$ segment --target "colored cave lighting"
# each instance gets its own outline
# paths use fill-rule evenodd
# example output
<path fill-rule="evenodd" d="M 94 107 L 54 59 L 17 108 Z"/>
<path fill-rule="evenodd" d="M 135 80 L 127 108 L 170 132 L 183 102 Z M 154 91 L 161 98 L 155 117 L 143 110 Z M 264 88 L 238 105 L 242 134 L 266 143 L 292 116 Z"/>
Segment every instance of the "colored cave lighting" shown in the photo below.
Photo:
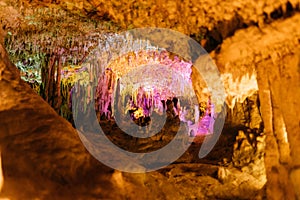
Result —
<path fill-rule="evenodd" d="M 214 121 L 213 117 L 214 107 L 207 98 L 206 108 L 200 107 L 199 103 L 193 89 L 191 77 L 192 69 L 192 63 L 184 60 L 164 50 L 142 50 L 137 52 L 131 52 L 111 61 L 106 65 L 98 64 L 94 66 L 75 66 L 65 67 L 62 71 L 62 81 L 66 84 L 73 82 L 73 86 L 80 85 L 83 87 L 88 88 L 88 92 L 84 93 L 85 97 L 85 101 L 78 105 L 78 109 L 84 110 L 87 104 L 90 104 L 94 99 L 95 105 L 95 109 L 98 120 L 114 120 L 114 114 L 117 108 L 122 114 L 129 114 L 131 118 L 134 122 L 147 124 L 152 123 L 151 118 L 154 113 L 158 115 L 166 114 L 169 117 L 174 118 L 178 117 L 180 121 L 186 123 L 189 129 L 187 133 L 191 136 L 204 135 L 213 133 L 213 127 Z M 90 83 L 95 80 L 98 84 L 93 87 Z M 70 92 L 69 96 L 72 96 L 73 87 Z"/>
<path fill-rule="evenodd" d="M 210 116 L 213 107 L 210 103 L 205 113 L 200 113 L 200 109 L 196 97 L 192 91 L 193 89 L 191 80 L 192 64 L 183 60 L 176 56 L 171 57 L 169 53 L 165 51 L 158 52 L 150 51 L 140 51 L 122 57 L 114 61 L 105 69 L 100 78 L 96 91 L 96 109 L 99 119 L 112 119 L 114 116 L 114 109 L 120 110 L 125 114 L 129 114 L 132 120 L 149 123 L 151 116 L 154 112 L 159 115 L 166 113 L 168 117 L 178 117 L 183 122 L 187 123 L 189 130 L 189 135 L 194 136 L 212 133 L 213 120 Z M 118 98 L 120 102 L 116 102 Z"/>

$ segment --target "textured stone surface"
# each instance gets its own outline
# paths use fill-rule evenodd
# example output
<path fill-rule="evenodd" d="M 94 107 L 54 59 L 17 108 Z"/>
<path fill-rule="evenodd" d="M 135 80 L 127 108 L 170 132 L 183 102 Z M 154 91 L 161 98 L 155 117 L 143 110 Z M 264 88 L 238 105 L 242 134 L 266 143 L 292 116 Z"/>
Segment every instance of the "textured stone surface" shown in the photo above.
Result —
<path fill-rule="evenodd" d="M 294 169 L 290 174 L 290 178 L 292 183 L 293 183 L 295 191 L 298 197 L 300 196 L 300 190 L 299 192 L 300 184 L 300 169 Z"/>
<path fill-rule="evenodd" d="M 0 144 L 2 153 L 2 162 L 4 177 L 5 181 L 2 194 L 16 199 L 33 198 L 37 197 L 48 198 L 50 194 L 54 192 L 59 196 L 64 195 L 63 191 L 72 185 L 76 187 L 89 179 L 89 172 L 98 168 L 98 170 L 108 171 L 111 170 L 101 165 L 86 151 L 73 127 L 64 119 L 58 116 L 55 111 L 24 82 L 20 78 L 15 66 L 11 64 L 2 46 L 0 44 L 0 86 L 1 90 L 0 95 L 1 100 L 0 105 Z M 18 177 L 18 181 L 14 178 Z M 28 187 L 24 188 L 25 184 Z"/>
<path fill-rule="evenodd" d="M 177 1 L 162 1 L 158 0 L 142 1 L 120 1 L 116 0 L 112 1 L 96 0 L 77 0 L 73 1 L 67 0 L 60 0 L 52 1 L 46 0 L 36 1 L 25 1 L 35 6 L 40 5 L 55 7 L 61 7 L 74 13 L 81 15 L 86 15 L 93 18 L 101 18 L 112 22 L 123 28 L 128 29 L 144 27 L 154 27 L 171 28 L 186 34 L 191 35 L 210 51 L 219 45 L 226 38 L 234 34 L 235 30 L 244 28 L 250 26 L 257 26 L 262 27 L 266 24 L 278 19 L 288 17 L 295 11 L 299 11 L 299 0 L 283 0 L 279 1 L 275 0 L 265 0 L 257 2 L 250 0 L 240 1 L 242 0 L 211 1 L 203 0 L 199 1 L 193 0 Z M 15 0 L 20 3 L 18 7 L 22 10 L 28 4 L 23 1 Z M 1 0 L 5 2 L 9 0 Z"/>
<path fill-rule="evenodd" d="M 162 27 L 175 29 L 186 34 L 199 33 L 202 28 L 210 31 L 214 29 L 218 30 L 215 34 L 219 37 L 224 38 L 235 31 L 236 27 L 240 27 L 258 24 L 262 24 L 266 21 L 271 21 L 280 17 L 290 15 L 292 10 L 296 9 L 299 3 L 298 0 L 289 1 L 285 0 L 278 1 L 274 0 L 267 0 L 256 2 L 250 0 L 242 1 L 238 0 L 230 1 L 208 1 L 204 0 L 198 1 L 192 0 L 178 1 L 161 1 L 157 0 L 143 1 L 115 1 L 93 0 L 87 1 L 83 0 L 69 1 L 58 0 L 54 2 L 70 10 L 77 11 L 83 11 L 101 16 L 110 18 L 124 27 L 143 27 L 147 26 L 156 27 Z M 44 0 L 45 4 L 50 4 L 50 1 Z"/>
<path fill-rule="evenodd" d="M 299 51 L 300 31 L 299 27 L 300 19 L 300 15 L 296 15 L 291 18 L 284 21 L 273 22 L 271 26 L 267 26 L 263 29 L 259 29 L 255 27 L 251 27 L 245 30 L 237 31 L 233 37 L 225 40 L 221 47 L 220 52 L 215 54 L 215 58 L 221 72 L 231 72 L 237 80 L 248 74 L 255 74 L 259 90 L 260 108 L 264 124 L 264 133 L 266 136 L 266 150 L 265 160 L 267 176 L 267 196 L 271 199 L 295 199 L 294 192 L 298 192 L 300 188 L 294 187 L 290 187 L 291 183 L 289 179 L 289 168 L 299 164 L 299 120 L 299 100 L 299 89 L 300 85 L 299 72 Z"/>

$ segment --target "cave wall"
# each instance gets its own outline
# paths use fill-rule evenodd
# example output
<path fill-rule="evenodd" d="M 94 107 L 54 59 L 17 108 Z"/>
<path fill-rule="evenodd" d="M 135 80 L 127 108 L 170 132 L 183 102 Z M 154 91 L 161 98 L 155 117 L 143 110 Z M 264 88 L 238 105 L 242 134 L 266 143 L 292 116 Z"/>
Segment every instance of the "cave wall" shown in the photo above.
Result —
<path fill-rule="evenodd" d="M 235 79 L 241 79 L 252 73 L 256 77 L 258 88 L 258 94 L 260 105 L 260 111 L 263 121 L 266 138 L 265 162 L 267 177 L 267 195 L 268 199 L 294 199 L 299 196 L 299 149 L 300 145 L 299 124 L 299 91 L 300 85 L 299 72 L 299 54 L 300 32 L 298 26 L 300 22 L 299 14 L 291 18 L 283 21 L 274 22 L 271 26 L 267 26 L 262 29 L 251 27 L 247 29 L 236 32 L 234 36 L 224 41 L 219 52 L 213 52 L 212 54 L 215 58 L 221 71 L 231 72 L 235 75 Z M 244 73 L 246 69 L 249 73 Z M 237 71 L 241 69 L 240 73 Z"/>
<path fill-rule="evenodd" d="M 65 186 L 71 187 L 76 187 L 91 179 L 87 172 L 91 171 L 95 168 L 107 173 L 110 169 L 102 165 L 88 153 L 80 140 L 76 131 L 71 124 L 61 117 L 39 96 L 30 88 L 28 84 L 21 80 L 19 72 L 15 66 L 11 63 L 5 50 L 1 42 L 0 45 L 0 117 L 0 146 L 2 165 L 0 176 L 0 185 L 4 183 L 2 191 L 0 193 L 0 198 L 5 197 L 9 197 L 13 199 L 30 199 L 39 198 L 48 199 L 56 196 L 62 198 L 67 194 Z M 3 170 L 3 181 L 2 178 L 2 168 Z M 92 175 L 99 178 L 101 175 L 98 176 Z"/>
<path fill-rule="evenodd" d="M 270 196 L 282 199 L 292 199 L 296 198 L 292 195 L 295 191 L 299 199 L 300 195 L 299 191 L 300 185 L 300 172 L 299 168 L 300 164 L 300 130 L 299 126 L 300 120 L 299 113 L 300 104 L 298 100 L 300 96 L 299 90 L 300 86 L 299 77 L 300 56 L 299 51 L 296 51 L 272 61 L 270 60 L 264 63 L 263 62 L 264 68 L 259 65 L 258 70 L 260 92 L 262 107 L 262 114 L 265 124 L 265 133 L 267 136 L 266 141 L 268 145 L 266 147 L 266 159 L 267 171 L 269 174 L 269 185 L 268 192 Z"/>
<path fill-rule="evenodd" d="M 231 35 L 238 29 L 254 25 L 262 25 L 273 21 L 279 18 L 290 16 L 292 12 L 299 9 L 299 0 L 266 0 L 257 2 L 252 0 L 247 0 L 241 1 L 237 0 L 231 1 L 225 1 L 219 0 L 213 1 L 199 0 L 201 1 L 189 0 L 175 0 L 163 1 L 159 0 L 139 1 L 124 1 L 114 0 L 110 1 L 100 0 L 57 0 L 53 1 L 47 0 L 31 1 L 31 4 L 35 3 L 49 5 L 49 4 L 56 5 L 76 13 L 85 14 L 91 17 L 100 17 L 105 20 L 111 20 L 118 24 L 123 28 L 156 27 L 170 28 L 195 37 L 199 42 L 202 41 L 202 44 L 211 43 L 207 45 L 215 46 L 221 43 L 223 39 Z"/>

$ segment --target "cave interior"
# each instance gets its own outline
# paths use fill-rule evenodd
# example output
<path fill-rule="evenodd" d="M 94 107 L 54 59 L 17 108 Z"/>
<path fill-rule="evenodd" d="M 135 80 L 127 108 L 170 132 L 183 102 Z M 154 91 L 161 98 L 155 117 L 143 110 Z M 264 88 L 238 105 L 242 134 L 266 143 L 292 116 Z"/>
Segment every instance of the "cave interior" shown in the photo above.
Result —
<path fill-rule="evenodd" d="M 194 1 L 170 1 L 160 4 L 156 1 L 116 1 L 106 2 L 101 0 L 79 1 L 58 0 L 54 1 L 0 0 L 0 192 L 0 198 L 11 199 L 220 199 L 300 199 L 300 120 L 299 116 L 300 82 L 300 27 L 299 0 L 290 1 L 260 0 L 258 4 L 253 0 L 216 3 L 216 1 L 201 4 Z M 145 27 L 157 27 L 150 29 L 149 40 L 127 35 Z M 117 153 L 110 148 L 110 144 L 122 149 L 122 153 Z M 220 92 L 215 88 L 222 82 Z M 173 35 L 165 29 L 176 31 Z"/>

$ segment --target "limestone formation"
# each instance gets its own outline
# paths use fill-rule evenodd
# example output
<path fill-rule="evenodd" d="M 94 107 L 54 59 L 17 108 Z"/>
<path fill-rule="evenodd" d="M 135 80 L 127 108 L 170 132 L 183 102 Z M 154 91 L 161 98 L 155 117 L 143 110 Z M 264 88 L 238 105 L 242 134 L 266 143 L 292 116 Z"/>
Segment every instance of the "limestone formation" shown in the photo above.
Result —
<path fill-rule="evenodd" d="M 23 199 L 254 199 L 300 199 L 300 117 L 299 113 L 300 85 L 300 27 L 299 0 L 225 1 L 195 1 L 191 0 L 179 1 L 108 1 L 98 0 L 18 1 L 0 0 L 0 144 L 1 150 L 0 167 L 0 198 Z M 171 165 L 157 171 L 143 174 L 132 174 L 120 172 L 105 166 L 92 157 L 84 147 L 76 131 L 69 122 L 60 116 L 20 78 L 20 73 L 5 49 L 7 38 L 16 39 L 14 44 L 22 46 L 21 39 L 26 39 L 26 43 L 35 44 L 31 39 L 40 34 L 47 50 L 62 45 L 58 41 L 67 41 L 68 35 L 71 40 L 81 34 L 95 42 L 104 40 L 100 36 L 101 31 L 91 31 L 97 29 L 106 32 L 130 29 L 145 26 L 164 27 L 179 31 L 193 37 L 207 49 L 219 69 L 226 92 L 226 104 L 228 111 L 225 127 L 219 141 L 209 155 L 201 161 L 197 156 L 205 137 L 198 137 L 190 141 L 184 141 L 192 144 L 187 152 Z M 179 118 L 173 118 L 167 121 L 166 125 L 160 133 L 148 139 L 133 140 L 119 130 L 114 122 L 101 122 L 110 140 L 127 150 L 141 152 L 153 151 L 167 144 L 178 130 Z M 199 100 L 201 95 L 207 98 L 207 89 L 205 83 L 197 78 L 198 73 L 193 70 L 192 81 Z M 79 42 L 77 52 L 81 60 L 87 46 Z M 33 19 L 27 14 L 39 10 L 39 15 L 47 17 L 40 19 Z M 38 23 L 50 23 L 49 33 L 45 34 Z M 69 16 L 67 26 L 59 16 L 62 12 Z M 59 32 L 53 24 L 66 25 L 64 31 Z M 51 33 L 60 37 L 54 42 L 47 36 Z M 27 39 L 26 31 L 40 30 Z M 69 19 L 78 19 L 83 26 L 78 26 Z M 67 27 L 71 27 L 76 34 L 70 36 Z M 51 22 L 51 11 L 58 22 Z M 60 84 L 57 80 L 56 87 Z"/>

